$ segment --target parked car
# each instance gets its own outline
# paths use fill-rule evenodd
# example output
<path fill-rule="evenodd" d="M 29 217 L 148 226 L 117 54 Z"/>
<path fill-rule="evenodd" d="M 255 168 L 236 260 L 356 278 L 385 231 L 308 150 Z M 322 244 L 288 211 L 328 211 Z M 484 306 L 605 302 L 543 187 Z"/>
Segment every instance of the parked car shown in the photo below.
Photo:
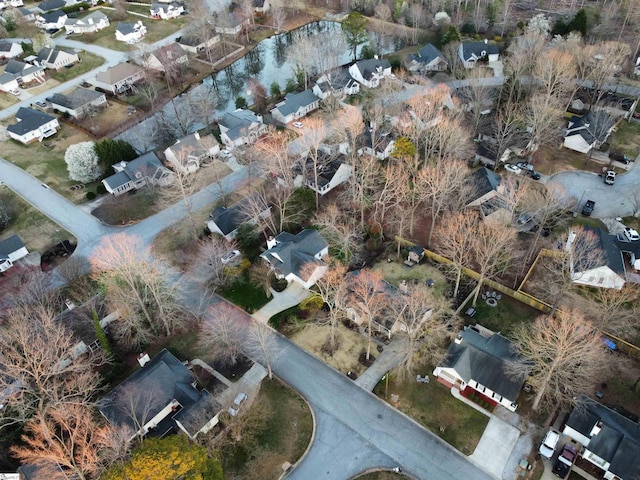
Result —
<path fill-rule="evenodd" d="M 523 170 L 519 167 L 515 165 L 510 164 L 506 164 L 504 168 L 508 171 L 515 174 L 520 174 L 522 171 Z"/>
<path fill-rule="evenodd" d="M 295 128 L 302 129 L 304 126 L 302 122 L 293 122 L 292 124 Z"/>
<path fill-rule="evenodd" d="M 529 212 L 524 212 L 518 217 L 517 222 L 519 224 L 523 225 L 528 223 L 533 220 L 534 216 L 533 213 Z"/>
<path fill-rule="evenodd" d="M 608 185 L 614 185 L 616 176 L 616 172 L 609 170 L 605 173 L 604 178 L 604 183 Z"/>
<path fill-rule="evenodd" d="M 549 430 L 539 448 L 539 454 L 548 459 L 551 459 L 553 455 L 558 442 L 560 437 L 559 433 L 553 430 Z"/>
<path fill-rule="evenodd" d="M 539 180 L 541 178 L 541 174 L 537 172 L 534 170 L 527 170 L 527 171 L 531 177 L 535 180 Z"/>
<path fill-rule="evenodd" d="M 223 158 L 228 158 L 232 156 L 231 152 L 228 150 L 226 149 L 224 149 L 220 151 L 220 156 Z"/>
<path fill-rule="evenodd" d="M 632 160 L 631 158 L 627 156 L 620 152 L 613 150 L 612 149 L 609 153 L 609 157 L 611 160 L 620 162 L 624 164 L 629 164 Z"/>
<path fill-rule="evenodd" d="M 37 101 L 36 100 L 35 105 L 42 108 L 46 108 L 47 104 L 45 102 L 41 101 Z"/>
<path fill-rule="evenodd" d="M 595 204 L 595 202 L 591 200 L 587 200 L 582 210 L 582 214 L 585 216 L 589 216 L 592 214 Z"/>
<path fill-rule="evenodd" d="M 21 95 L 21 91 L 18 89 L 10 89 L 9 92 L 11 94 L 19 97 Z"/>
<path fill-rule="evenodd" d="M 527 162 L 519 162 L 515 165 L 518 167 L 522 169 L 523 170 L 534 171 L 534 166 Z"/>
<path fill-rule="evenodd" d="M 625 227 L 624 232 L 624 237 L 625 237 L 627 241 L 631 242 L 640 240 L 640 234 L 634 229 L 629 227 Z"/>
<path fill-rule="evenodd" d="M 233 260 L 241 255 L 241 252 L 238 250 L 234 250 L 232 251 L 227 253 L 221 257 L 221 260 L 222 264 L 227 264 L 229 263 Z"/>
<path fill-rule="evenodd" d="M 246 401 L 247 397 L 247 393 L 241 392 L 243 393 L 240 393 L 235 397 L 233 405 L 228 410 L 229 414 L 236 417 L 242 404 Z"/>
<path fill-rule="evenodd" d="M 552 470 L 555 475 L 563 479 L 567 476 L 578 454 L 577 448 L 569 443 L 565 445 Z"/>

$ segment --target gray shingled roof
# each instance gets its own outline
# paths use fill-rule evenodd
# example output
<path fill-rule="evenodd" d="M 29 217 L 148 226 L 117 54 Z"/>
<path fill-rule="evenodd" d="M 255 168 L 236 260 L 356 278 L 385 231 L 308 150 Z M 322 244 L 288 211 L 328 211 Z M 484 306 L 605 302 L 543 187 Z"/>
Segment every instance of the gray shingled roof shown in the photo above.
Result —
<path fill-rule="evenodd" d="M 112 425 L 127 425 L 137 432 L 138 426 L 130 414 L 132 407 L 138 419 L 147 421 L 151 419 L 175 399 L 185 408 L 191 406 L 199 400 L 200 392 L 191 385 L 195 380 L 190 371 L 172 354 L 168 350 L 164 349 L 147 364 L 121 383 L 100 401 L 99 409 Z"/>
<path fill-rule="evenodd" d="M 228 130 L 226 134 L 230 139 L 234 140 L 241 137 L 252 124 L 253 123 L 261 123 L 259 119 L 252 111 L 241 109 L 236 111 L 227 113 L 219 120 L 219 124 L 227 128 Z"/>
<path fill-rule="evenodd" d="M 103 96 L 104 94 L 91 89 L 87 89 L 80 86 L 67 95 L 56 93 L 52 96 L 46 99 L 53 104 L 59 105 L 71 109 L 75 109 L 81 107 L 90 103 Z"/>
<path fill-rule="evenodd" d="M 17 123 L 7 126 L 7 131 L 8 131 L 17 135 L 23 135 L 39 128 L 55 119 L 54 117 L 42 112 L 26 107 L 20 107 L 16 115 Z"/>
<path fill-rule="evenodd" d="M 371 58 L 373 59 L 361 60 L 356 63 L 357 67 L 365 80 L 370 80 L 377 71 L 379 69 L 386 69 L 391 67 L 389 60 L 385 59 L 379 59 Z"/>
<path fill-rule="evenodd" d="M 15 234 L 3 240 L 0 240 L 0 259 L 7 258 L 12 253 L 24 247 L 24 244 L 18 235 Z"/>
<path fill-rule="evenodd" d="M 501 181 L 501 177 L 496 173 L 484 167 L 483 167 L 470 174 L 467 178 L 468 183 L 476 189 L 469 201 L 470 202 L 485 195 L 491 191 L 497 190 L 498 187 Z"/>
<path fill-rule="evenodd" d="M 45 22 L 48 23 L 57 23 L 58 20 L 62 17 L 67 15 L 64 11 L 60 10 L 55 10 L 53 11 L 44 13 L 40 15 Z"/>
<path fill-rule="evenodd" d="M 19 76 L 25 76 L 35 72 L 42 71 L 45 69 L 39 66 L 32 65 L 15 59 L 10 59 L 7 63 L 5 69 L 5 74 L 11 74 L 15 78 Z"/>
<path fill-rule="evenodd" d="M 328 246 L 327 242 L 317 230 L 306 229 L 295 235 L 285 232 L 281 233 L 275 237 L 277 245 L 260 255 L 266 259 L 283 275 L 287 275 L 291 273 L 303 279 L 303 266 L 308 263 L 320 263 L 314 256 L 319 253 Z"/>
<path fill-rule="evenodd" d="M 4 41 L 0 41 L 0 51 L 3 52 L 9 52 L 11 49 L 13 45 L 13 43 L 12 42 Z"/>
<path fill-rule="evenodd" d="M 499 54 L 499 49 L 498 45 L 494 44 L 488 44 L 481 41 L 475 42 L 462 42 L 463 52 L 463 56 L 465 60 L 471 59 L 473 54 L 478 58 L 482 58 L 482 52 L 486 52 L 486 55 Z"/>
<path fill-rule="evenodd" d="M 248 204 L 256 197 L 254 195 L 241 200 L 227 208 L 223 206 L 216 207 L 210 215 L 211 219 L 218 227 L 224 236 L 236 230 L 238 226 L 251 220 L 251 216 L 246 213 Z"/>
<path fill-rule="evenodd" d="M 121 34 L 126 35 L 132 33 L 136 30 L 135 27 L 136 23 L 125 22 L 121 22 L 117 24 L 116 30 L 120 32 Z"/>
<path fill-rule="evenodd" d="M 130 176 L 126 172 L 122 171 L 108 177 L 104 180 L 111 189 L 111 190 L 115 190 L 120 187 L 130 182 L 131 180 Z"/>
<path fill-rule="evenodd" d="M 525 376 L 515 381 L 506 371 L 506 363 L 518 358 L 512 348 L 512 342 L 499 334 L 495 333 L 487 338 L 468 326 L 459 335 L 463 338 L 461 343 L 452 342 L 448 350 L 448 356 L 442 366 L 453 369 L 467 382 L 474 380 L 509 400 L 515 401 L 524 382 Z"/>
<path fill-rule="evenodd" d="M 42 11 L 44 12 L 61 8 L 65 6 L 66 4 L 65 0 L 46 0 L 38 4 L 38 8 Z"/>
<path fill-rule="evenodd" d="M 434 60 L 439 57 L 442 57 L 442 53 L 434 46 L 430 42 L 424 46 L 418 51 L 417 55 L 409 55 L 409 60 L 414 60 L 420 63 L 427 64 L 431 63 Z"/>
<path fill-rule="evenodd" d="M 145 177 L 152 178 L 159 169 L 164 169 L 164 167 L 154 152 L 149 152 L 127 163 L 123 170 L 112 175 L 106 178 L 105 181 L 111 189 L 116 189 L 132 180 L 136 180 L 136 174 L 140 173 L 141 177 Z"/>
<path fill-rule="evenodd" d="M 285 97 L 283 104 L 274 107 L 284 116 L 294 113 L 300 108 L 306 107 L 318 101 L 318 99 L 312 91 L 309 89 L 302 92 L 296 93 L 288 93 Z"/>
<path fill-rule="evenodd" d="M 604 142 L 606 139 L 611 129 L 615 125 L 616 120 L 604 110 L 590 111 L 581 117 L 575 116 L 570 119 L 568 130 L 566 136 L 581 135 L 588 145 L 592 145 L 595 141 Z"/>

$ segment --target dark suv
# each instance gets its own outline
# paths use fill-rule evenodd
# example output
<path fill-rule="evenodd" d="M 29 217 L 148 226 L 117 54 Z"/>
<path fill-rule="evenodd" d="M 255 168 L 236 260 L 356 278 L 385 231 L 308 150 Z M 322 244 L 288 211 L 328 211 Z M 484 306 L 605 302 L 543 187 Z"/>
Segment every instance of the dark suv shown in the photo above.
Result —
<path fill-rule="evenodd" d="M 609 157 L 611 160 L 620 162 L 624 164 L 628 164 L 632 161 L 629 157 L 620 152 L 613 150 L 609 152 Z"/>
<path fill-rule="evenodd" d="M 589 216 L 592 214 L 595 204 L 595 202 L 591 200 L 587 200 L 582 210 L 582 214 L 585 216 Z"/>

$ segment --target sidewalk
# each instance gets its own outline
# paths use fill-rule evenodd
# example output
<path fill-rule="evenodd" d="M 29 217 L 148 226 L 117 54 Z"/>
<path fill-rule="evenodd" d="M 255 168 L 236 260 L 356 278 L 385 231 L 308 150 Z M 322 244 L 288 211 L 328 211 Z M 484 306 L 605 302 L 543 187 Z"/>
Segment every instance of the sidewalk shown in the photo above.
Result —
<path fill-rule="evenodd" d="M 402 360 L 403 352 L 406 348 L 406 340 L 401 336 L 395 336 L 389 345 L 385 346 L 383 352 L 379 355 L 371 366 L 359 377 L 354 382 L 365 390 L 372 391 L 379 381 L 386 373 L 399 365 Z"/>
<path fill-rule="evenodd" d="M 305 299 L 309 297 L 312 293 L 304 288 L 296 282 L 292 282 L 283 292 L 277 292 L 271 289 L 272 299 L 259 310 L 251 315 L 256 321 L 266 324 L 271 317 L 287 309 L 297 305 Z"/>

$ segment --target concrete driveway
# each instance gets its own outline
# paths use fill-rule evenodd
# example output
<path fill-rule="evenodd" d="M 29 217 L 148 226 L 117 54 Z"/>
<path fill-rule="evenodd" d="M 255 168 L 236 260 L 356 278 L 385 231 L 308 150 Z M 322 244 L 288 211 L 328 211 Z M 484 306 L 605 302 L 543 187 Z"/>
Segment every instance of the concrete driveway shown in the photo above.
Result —
<path fill-rule="evenodd" d="M 255 320 L 266 324 L 270 318 L 278 313 L 279 313 L 298 304 L 311 295 L 310 291 L 305 289 L 299 284 L 297 282 L 293 282 L 282 292 L 277 292 L 271 289 L 272 299 L 259 310 L 251 315 Z"/>
<path fill-rule="evenodd" d="M 469 458 L 475 463 L 491 474 L 495 479 L 502 480 L 503 471 L 520 436 L 520 431 L 494 415 L 492 415 L 486 428 L 474 452 Z"/>

